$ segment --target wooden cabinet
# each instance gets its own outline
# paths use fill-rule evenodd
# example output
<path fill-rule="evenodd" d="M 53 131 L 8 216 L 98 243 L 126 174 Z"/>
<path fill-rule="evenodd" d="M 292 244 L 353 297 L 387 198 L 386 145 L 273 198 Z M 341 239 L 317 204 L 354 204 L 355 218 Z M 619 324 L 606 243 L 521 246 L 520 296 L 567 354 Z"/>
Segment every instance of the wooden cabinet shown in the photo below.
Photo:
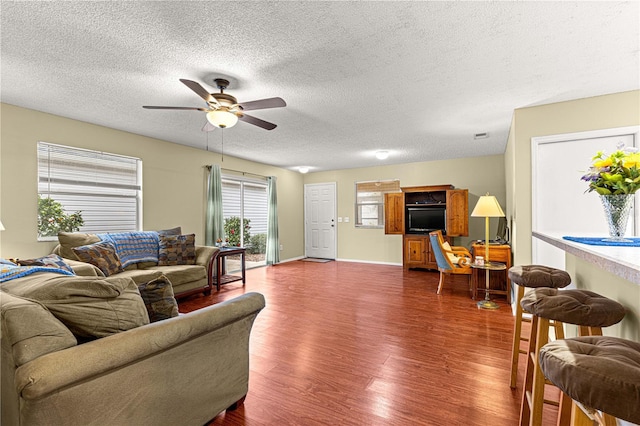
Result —
<path fill-rule="evenodd" d="M 429 210 L 442 212 L 440 222 L 446 232 L 445 239 L 450 242 L 452 237 L 468 235 L 468 189 L 456 189 L 451 185 L 431 185 L 433 186 L 403 187 L 401 193 L 389 193 L 385 194 L 384 212 L 385 216 L 385 234 L 403 235 L 403 265 L 405 269 L 416 268 L 437 269 L 437 263 L 431 249 L 428 233 L 429 226 L 411 232 L 409 224 L 409 218 L 414 211 Z"/>
<path fill-rule="evenodd" d="M 403 266 L 405 269 L 414 268 L 437 269 L 437 265 L 435 257 L 431 249 L 430 239 L 428 235 L 418 235 L 406 234 L 403 239 Z M 449 238 L 445 237 L 445 241 L 449 241 Z"/>
<path fill-rule="evenodd" d="M 447 236 L 468 236 L 468 189 L 455 189 L 446 191 L 447 226 Z"/>
<path fill-rule="evenodd" d="M 404 200 L 403 193 L 385 193 L 384 215 L 385 221 L 385 234 L 404 234 Z"/>

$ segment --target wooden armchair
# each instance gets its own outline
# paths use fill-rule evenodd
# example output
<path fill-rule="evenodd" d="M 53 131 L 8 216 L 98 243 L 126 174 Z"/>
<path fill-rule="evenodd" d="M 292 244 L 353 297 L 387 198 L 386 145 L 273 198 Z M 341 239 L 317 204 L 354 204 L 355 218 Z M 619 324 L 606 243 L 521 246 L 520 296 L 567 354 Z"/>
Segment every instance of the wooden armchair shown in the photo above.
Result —
<path fill-rule="evenodd" d="M 440 272 L 440 276 L 437 294 L 441 294 L 445 274 L 462 274 L 468 276 L 469 288 L 471 288 L 471 280 L 472 268 L 469 266 L 472 260 L 472 256 L 466 248 L 459 246 L 451 246 L 444 239 L 440 230 L 429 233 L 429 235 L 432 249 Z"/>

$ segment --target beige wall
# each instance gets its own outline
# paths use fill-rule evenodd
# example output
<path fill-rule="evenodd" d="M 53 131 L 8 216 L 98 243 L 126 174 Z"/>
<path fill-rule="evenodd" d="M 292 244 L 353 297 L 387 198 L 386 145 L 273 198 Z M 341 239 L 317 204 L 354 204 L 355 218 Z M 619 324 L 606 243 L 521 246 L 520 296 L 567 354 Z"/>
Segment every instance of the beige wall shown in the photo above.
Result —
<path fill-rule="evenodd" d="M 514 263 L 527 263 L 531 261 L 531 236 L 532 226 L 531 207 L 531 138 L 535 137 L 602 129 L 631 126 L 640 124 L 640 91 L 626 92 L 514 110 L 513 122 L 508 141 L 507 150 L 508 154 L 505 158 L 505 169 L 513 171 L 513 190 L 508 193 L 507 205 L 511 207 L 517 235 L 512 239 L 515 254 Z"/>
<path fill-rule="evenodd" d="M 38 141 L 43 141 L 137 157 L 143 160 L 143 229 L 161 229 L 181 225 L 184 232 L 195 233 L 198 245 L 204 243 L 204 208 L 206 176 L 205 165 L 219 164 L 224 168 L 277 177 L 278 189 L 279 238 L 282 246 L 281 260 L 303 256 L 303 177 L 296 172 L 225 156 L 223 162 L 218 154 L 48 114 L 0 103 L 2 124 L 0 138 L 0 217 L 6 229 L 0 236 L 0 255 L 7 257 L 33 257 L 49 253 L 55 243 L 37 241 L 37 173 L 36 146 Z"/>
<path fill-rule="evenodd" d="M 509 177 L 508 186 L 513 185 L 507 192 L 507 202 L 509 213 L 514 219 L 514 233 L 512 243 L 514 254 L 514 264 L 531 264 L 532 203 L 531 198 L 531 138 L 535 137 L 621 127 L 640 125 L 640 91 L 626 92 L 528 108 L 517 109 L 515 112 L 505 157 L 505 168 Z M 619 301 L 629 308 L 629 312 L 621 324 L 610 329 L 605 333 L 640 341 L 640 285 L 627 281 L 570 255 L 566 255 L 566 267 L 577 287 L 591 290 Z"/>
<path fill-rule="evenodd" d="M 337 258 L 345 260 L 363 260 L 383 263 L 402 264 L 402 237 L 398 235 L 385 235 L 383 229 L 356 228 L 353 223 L 355 211 L 355 182 L 394 179 L 400 179 L 401 187 L 429 185 L 452 184 L 456 187 L 469 189 L 469 214 L 480 196 L 488 192 L 496 196 L 503 207 L 506 197 L 505 192 L 504 159 L 502 155 L 496 156 L 474 157 L 450 160 L 426 162 L 312 173 L 305 176 L 304 184 L 336 182 L 337 192 L 337 216 L 350 218 L 349 223 L 338 223 L 337 240 Z M 455 244 L 466 246 L 472 239 L 484 238 L 484 218 L 469 218 L 469 237 L 456 239 Z M 491 235 L 495 235 L 498 219 L 491 219 Z"/>
<path fill-rule="evenodd" d="M 640 285 L 611 274 L 598 267 L 575 256 L 566 254 L 566 269 L 578 288 L 590 290 L 619 302 L 626 308 L 626 314 L 621 322 L 603 330 L 604 335 L 616 336 L 640 342 Z M 575 326 L 567 326 L 568 336 L 577 336 L 577 330 Z"/>

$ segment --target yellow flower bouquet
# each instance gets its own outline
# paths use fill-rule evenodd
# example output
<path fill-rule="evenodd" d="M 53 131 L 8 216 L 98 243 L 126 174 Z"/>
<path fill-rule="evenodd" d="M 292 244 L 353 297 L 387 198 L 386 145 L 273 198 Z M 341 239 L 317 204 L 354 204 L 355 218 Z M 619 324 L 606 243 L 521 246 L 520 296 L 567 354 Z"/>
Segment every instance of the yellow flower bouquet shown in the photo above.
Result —
<path fill-rule="evenodd" d="M 640 187 L 640 153 L 637 148 L 627 147 L 623 145 L 619 145 L 614 153 L 607 156 L 604 152 L 600 151 L 592 158 L 592 163 L 587 173 L 581 179 L 590 183 L 587 192 L 595 191 L 601 195 L 611 195 L 634 194 Z"/>

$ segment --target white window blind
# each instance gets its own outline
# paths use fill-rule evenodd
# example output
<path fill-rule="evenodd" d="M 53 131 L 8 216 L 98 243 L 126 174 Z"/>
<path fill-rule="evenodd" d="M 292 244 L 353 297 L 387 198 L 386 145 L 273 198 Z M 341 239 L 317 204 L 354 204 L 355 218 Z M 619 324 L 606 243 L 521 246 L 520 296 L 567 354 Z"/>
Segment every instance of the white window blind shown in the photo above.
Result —
<path fill-rule="evenodd" d="M 356 198 L 355 227 L 371 227 L 380 228 L 384 227 L 384 194 L 388 192 L 400 192 L 400 180 L 385 180 L 383 181 L 378 181 L 356 182 Z"/>
<path fill-rule="evenodd" d="M 44 142 L 38 142 L 38 193 L 41 198 L 50 198 L 60 203 L 66 215 L 80 211 L 85 224 L 79 230 L 94 233 L 132 231 L 142 229 L 141 218 L 142 182 L 141 159 L 113 154 L 58 145 Z"/>
<path fill-rule="evenodd" d="M 224 218 L 235 216 L 250 220 L 250 235 L 267 233 L 267 184 L 250 180 L 223 178 L 222 186 L 223 202 L 223 214 Z"/>

